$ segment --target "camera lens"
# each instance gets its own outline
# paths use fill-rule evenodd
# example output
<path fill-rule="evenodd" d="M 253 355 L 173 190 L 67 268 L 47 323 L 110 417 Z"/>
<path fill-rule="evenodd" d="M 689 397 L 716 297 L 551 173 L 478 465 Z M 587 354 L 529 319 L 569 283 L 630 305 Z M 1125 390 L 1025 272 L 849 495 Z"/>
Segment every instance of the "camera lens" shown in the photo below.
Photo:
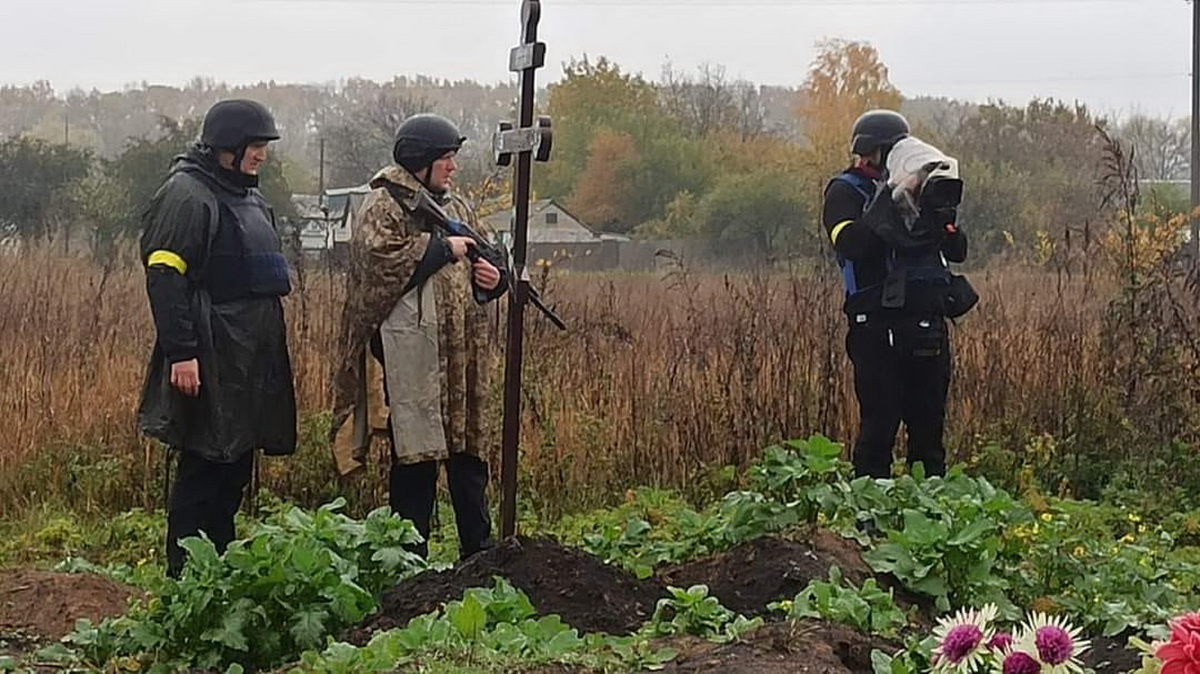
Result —
<path fill-rule="evenodd" d="M 961 203 L 962 193 L 962 181 L 957 179 L 943 178 L 934 177 L 929 180 L 922 191 L 921 200 L 922 209 L 942 210 L 955 208 Z"/>

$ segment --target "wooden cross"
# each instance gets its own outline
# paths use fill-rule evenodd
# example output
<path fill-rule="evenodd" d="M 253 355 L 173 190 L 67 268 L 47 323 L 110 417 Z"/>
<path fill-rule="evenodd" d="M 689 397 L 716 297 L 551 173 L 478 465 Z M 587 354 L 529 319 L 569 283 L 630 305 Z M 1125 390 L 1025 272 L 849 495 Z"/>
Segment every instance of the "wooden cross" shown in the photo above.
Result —
<path fill-rule="evenodd" d="M 522 43 L 510 51 L 510 71 L 520 73 L 519 125 L 503 122 L 492 140 L 496 164 L 509 167 L 515 154 L 517 158 L 514 181 L 514 216 L 511 229 L 514 284 L 509 299 L 505 364 L 502 460 L 501 475 L 502 498 L 501 509 L 501 534 L 505 539 L 516 534 L 516 501 L 520 429 L 521 375 L 523 348 L 523 318 L 525 305 L 531 298 L 530 278 L 526 267 L 532 160 L 548 161 L 552 143 L 550 119 L 545 117 L 534 120 L 536 70 L 545 65 L 545 44 L 536 39 L 541 13 L 540 0 L 524 0 L 522 7 Z M 534 294 L 533 301 L 543 308 Z"/>

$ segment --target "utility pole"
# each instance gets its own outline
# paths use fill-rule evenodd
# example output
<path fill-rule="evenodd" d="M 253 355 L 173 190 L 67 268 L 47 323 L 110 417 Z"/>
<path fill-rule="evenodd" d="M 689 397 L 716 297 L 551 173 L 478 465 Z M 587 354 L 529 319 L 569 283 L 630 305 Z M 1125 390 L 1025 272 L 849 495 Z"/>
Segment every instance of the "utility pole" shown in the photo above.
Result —
<path fill-rule="evenodd" d="M 324 193 L 325 185 L 324 175 L 325 165 L 325 139 L 322 137 L 319 142 L 319 165 L 318 204 L 323 210 L 325 197 Z"/>
<path fill-rule="evenodd" d="M 1200 206 L 1200 0 L 1192 0 L 1193 18 L 1193 35 L 1191 76 L 1192 104 L 1191 122 L 1190 126 L 1191 146 L 1190 178 L 1191 182 L 1191 214 L 1190 223 L 1191 245 L 1194 267 L 1200 266 L 1200 223 L 1196 211 Z"/>
<path fill-rule="evenodd" d="M 319 165 L 318 188 L 318 207 L 322 214 L 322 229 L 325 239 L 325 249 L 323 253 L 327 261 L 332 254 L 334 237 L 329 216 L 329 209 L 325 199 L 325 140 L 323 136 L 319 139 Z"/>

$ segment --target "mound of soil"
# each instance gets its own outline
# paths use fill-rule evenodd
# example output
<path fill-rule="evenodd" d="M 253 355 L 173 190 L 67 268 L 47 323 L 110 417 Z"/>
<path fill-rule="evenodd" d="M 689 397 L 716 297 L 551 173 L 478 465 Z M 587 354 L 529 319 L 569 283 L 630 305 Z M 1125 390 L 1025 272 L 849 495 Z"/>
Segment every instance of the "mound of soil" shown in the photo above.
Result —
<path fill-rule="evenodd" d="M 748 616 L 768 614 L 767 605 L 772 602 L 792 598 L 813 580 L 828 580 L 830 567 L 839 566 L 844 578 L 858 585 L 874 574 L 862 560 L 857 544 L 826 530 L 817 530 L 808 541 L 801 542 L 768 537 L 752 540 L 728 551 L 663 570 L 658 576 L 668 585 L 685 588 L 698 584 L 708 585 L 711 595 L 716 597 L 728 608 Z"/>
<path fill-rule="evenodd" d="M 551 539 L 518 537 L 478 554 L 449 571 L 421 573 L 385 593 L 380 612 L 349 631 L 344 638 L 352 644 L 365 645 L 372 633 L 406 625 L 414 617 L 437 610 L 445 603 L 461 599 L 465 590 L 475 587 L 491 587 L 495 576 L 503 577 L 527 594 L 539 615 L 557 614 L 568 624 L 582 632 L 603 632 L 616 635 L 627 635 L 639 628 L 652 614 L 657 600 L 666 595 L 665 587 L 654 579 L 641 580 L 584 552 L 566 547 Z"/>
<path fill-rule="evenodd" d="M 0 633 L 18 632 L 56 640 L 73 630 L 76 620 L 85 618 L 97 623 L 106 618 L 119 616 L 125 613 L 128 601 L 136 590 L 98 575 L 55 573 L 31 570 L 19 570 L 0 578 Z"/>
<path fill-rule="evenodd" d="M 1084 665 L 1098 672 L 1125 672 L 1139 670 L 1142 665 L 1142 655 L 1136 651 L 1127 649 L 1127 636 L 1101 637 L 1092 638 L 1090 648 L 1079 658 Z"/>
<path fill-rule="evenodd" d="M 871 651 L 876 648 L 892 653 L 900 649 L 901 645 L 877 638 L 865 636 L 848 627 L 836 624 L 805 621 L 797 623 L 770 623 L 752 632 L 738 643 L 719 645 L 697 639 L 675 644 L 681 655 L 663 671 L 681 674 L 696 672 L 720 672 L 724 674 L 790 674 L 794 673 L 835 674 L 872 674 Z"/>

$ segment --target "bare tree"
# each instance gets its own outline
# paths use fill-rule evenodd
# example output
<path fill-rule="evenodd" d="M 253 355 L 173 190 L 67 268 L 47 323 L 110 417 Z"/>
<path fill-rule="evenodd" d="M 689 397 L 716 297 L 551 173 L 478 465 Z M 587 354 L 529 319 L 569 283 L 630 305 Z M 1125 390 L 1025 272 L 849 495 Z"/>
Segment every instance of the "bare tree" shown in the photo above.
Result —
<path fill-rule="evenodd" d="M 1190 135 L 1186 118 L 1174 120 L 1138 115 L 1131 118 L 1119 127 L 1117 136 L 1133 149 L 1133 158 L 1140 176 L 1147 179 L 1162 180 L 1185 179 L 1189 174 L 1190 148 Z"/>
<path fill-rule="evenodd" d="M 719 130 L 732 131 L 747 139 L 757 136 L 765 131 L 765 110 L 758 88 L 752 83 L 742 80 L 728 81 L 724 66 L 707 64 L 700 66 L 698 75 L 694 77 L 674 70 L 669 63 L 664 68 L 659 90 L 663 106 L 673 116 L 683 122 L 692 133 L 702 136 Z"/>
<path fill-rule="evenodd" d="M 336 104 L 336 108 L 323 112 L 327 123 L 320 125 L 320 132 L 326 140 L 329 184 L 343 186 L 360 184 L 368 180 L 373 173 L 391 160 L 391 149 L 396 128 L 402 120 L 413 114 L 430 111 L 432 107 L 427 98 L 416 92 L 392 85 L 379 86 L 369 83 L 362 87 L 363 91 L 347 91 L 345 98 Z"/>
<path fill-rule="evenodd" d="M 743 141 L 764 134 L 766 130 L 766 108 L 759 87 L 748 81 L 738 80 L 732 84 L 737 106 L 736 110 L 735 125 Z"/>
<path fill-rule="evenodd" d="M 904 100 L 901 107 L 901 111 L 913 125 L 915 134 L 935 144 L 943 144 L 952 143 L 959 131 L 970 117 L 977 113 L 977 106 L 944 98 L 924 97 L 918 97 Z"/>

